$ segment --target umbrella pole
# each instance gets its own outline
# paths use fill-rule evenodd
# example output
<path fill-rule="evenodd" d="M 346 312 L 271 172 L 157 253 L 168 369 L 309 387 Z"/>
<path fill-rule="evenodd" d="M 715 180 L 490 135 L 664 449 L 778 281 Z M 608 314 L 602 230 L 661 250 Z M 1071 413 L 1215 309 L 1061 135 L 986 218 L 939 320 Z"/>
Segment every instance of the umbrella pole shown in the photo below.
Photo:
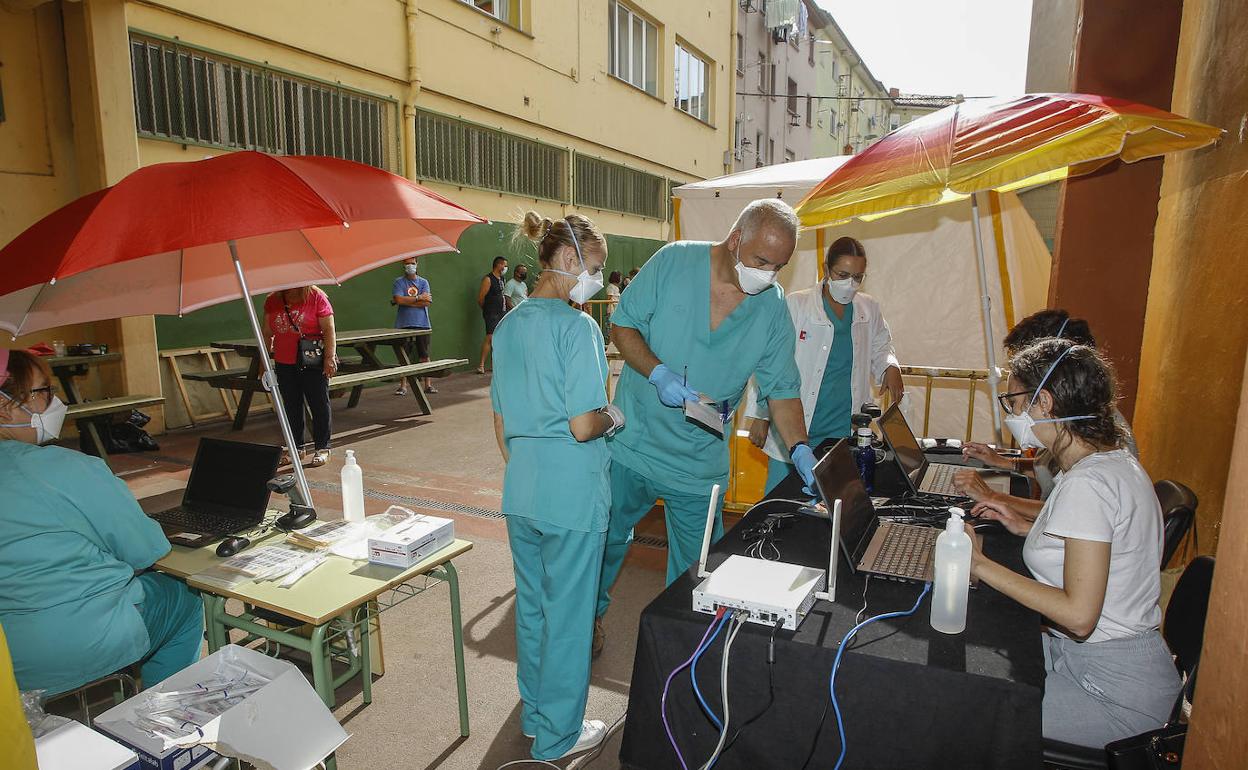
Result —
<path fill-rule="evenodd" d="M 974 192 L 971 196 L 971 205 L 974 242 L 976 253 L 979 279 L 982 291 L 981 300 L 989 374 L 988 378 L 992 399 L 990 404 L 995 440 L 998 445 L 1002 444 L 1001 417 L 996 403 L 999 390 L 1000 371 L 997 367 L 995 337 L 993 332 L 991 300 L 986 268 L 977 196 Z"/>
<path fill-rule="evenodd" d="M 312 508 L 312 499 L 308 485 L 300 460 L 298 449 L 285 412 L 280 390 L 276 385 L 274 369 L 249 292 L 244 273 L 237 252 L 235 240 L 230 239 L 228 245 L 250 324 L 257 343 L 257 349 L 263 365 L 262 382 L 266 387 L 274 408 L 293 466 L 297 482 L 298 495 L 301 499 L 295 502 Z"/>

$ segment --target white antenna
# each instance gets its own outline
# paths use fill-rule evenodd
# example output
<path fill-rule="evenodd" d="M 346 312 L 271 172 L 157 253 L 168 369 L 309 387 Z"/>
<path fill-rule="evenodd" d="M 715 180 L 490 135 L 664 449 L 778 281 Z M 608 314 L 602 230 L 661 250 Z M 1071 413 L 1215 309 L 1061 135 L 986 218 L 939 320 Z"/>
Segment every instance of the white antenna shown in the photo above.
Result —
<path fill-rule="evenodd" d="M 835 600 L 836 570 L 836 564 L 840 530 L 842 500 L 838 498 L 833 501 L 831 516 L 831 537 L 828 566 L 826 578 L 826 591 L 816 592 L 816 598 L 830 602 Z"/>
<path fill-rule="evenodd" d="M 720 489 L 720 485 L 716 484 L 712 487 L 700 557 L 697 574 L 699 579 L 709 577 L 710 573 L 706 569 L 706 565 L 717 505 Z"/>

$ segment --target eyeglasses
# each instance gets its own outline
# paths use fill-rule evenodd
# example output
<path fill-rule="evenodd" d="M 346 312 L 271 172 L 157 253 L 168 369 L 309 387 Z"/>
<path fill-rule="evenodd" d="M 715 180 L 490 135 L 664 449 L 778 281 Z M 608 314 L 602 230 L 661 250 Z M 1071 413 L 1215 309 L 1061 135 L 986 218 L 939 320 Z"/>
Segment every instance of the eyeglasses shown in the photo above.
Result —
<path fill-rule="evenodd" d="M 862 283 L 865 279 L 866 273 L 851 273 L 843 271 L 830 271 L 830 275 L 832 276 L 837 280 L 844 280 L 852 278 L 855 282 Z"/>
<path fill-rule="evenodd" d="M 997 396 L 997 398 L 1003 411 L 1004 411 L 1008 414 L 1014 414 L 1009 404 L 1009 400 L 1018 396 L 1034 393 L 1034 389 L 1030 389 L 1009 393 L 1001 394 Z"/>

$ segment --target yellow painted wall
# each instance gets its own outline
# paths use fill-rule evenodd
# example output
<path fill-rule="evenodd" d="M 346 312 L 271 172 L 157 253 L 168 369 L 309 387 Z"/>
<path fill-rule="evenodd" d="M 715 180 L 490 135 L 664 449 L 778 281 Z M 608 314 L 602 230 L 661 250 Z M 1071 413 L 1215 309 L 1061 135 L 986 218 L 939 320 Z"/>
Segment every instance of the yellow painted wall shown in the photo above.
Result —
<path fill-rule="evenodd" d="M 1243 106 L 1248 99 L 1248 83 L 1242 76 L 1243 61 L 1248 52 L 1248 30 L 1243 23 L 1244 1 L 1221 5 L 1193 0 L 1185 5 L 1172 108 L 1177 113 L 1229 130 L 1218 146 L 1170 157 L 1165 162 L 1141 355 L 1134 427 L 1144 465 L 1155 479 L 1172 478 L 1191 486 L 1201 500 L 1198 511 L 1201 550 L 1210 554 L 1217 546 L 1248 340 L 1248 272 L 1244 268 L 1243 244 L 1248 243 L 1248 200 L 1244 181 L 1248 173 L 1248 143 Z"/>
<path fill-rule="evenodd" d="M 146 33 L 350 87 L 395 101 L 396 147 L 411 124 L 402 117 L 409 104 L 495 127 L 682 182 L 725 173 L 724 151 L 730 148 L 733 101 L 731 81 L 733 4 L 721 2 L 639 0 L 629 5 L 659 27 L 658 95 L 650 96 L 608 74 L 606 1 L 525 2 L 524 31 L 516 30 L 457 0 L 263 0 L 92 0 L 87 3 L 44 3 L 33 11 L 0 10 L 0 44 L 8 119 L 0 125 L 0 244 L 8 241 L 36 220 L 81 195 L 114 182 L 144 164 L 202 159 L 222 149 L 138 138 L 135 125 L 128 41 L 130 31 Z M 161 392 L 153 320 L 147 316 L 29 334 L 16 344 L 55 339 L 105 342 L 126 352 L 123 366 L 103 369 L 87 396 Z M 674 109 L 672 49 L 678 39 L 710 61 L 712 111 L 706 124 Z M 561 216 L 573 207 L 432 182 L 431 187 L 495 220 L 512 220 L 526 207 Z M 585 211 L 609 234 L 668 239 L 671 227 L 664 221 L 595 210 Z M 413 34 L 409 39 L 409 8 L 415 8 Z"/>

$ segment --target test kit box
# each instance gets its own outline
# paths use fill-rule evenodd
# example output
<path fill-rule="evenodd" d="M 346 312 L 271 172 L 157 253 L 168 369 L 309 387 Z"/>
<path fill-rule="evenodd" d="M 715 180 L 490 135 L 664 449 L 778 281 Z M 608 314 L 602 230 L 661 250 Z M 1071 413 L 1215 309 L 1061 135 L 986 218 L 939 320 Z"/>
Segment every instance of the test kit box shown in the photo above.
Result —
<path fill-rule="evenodd" d="M 368 540 L 368 559 L 372 563 L 402 568 L 411 567 L 436 552 L 452 544 L 455 538 L 453 520 L 429 516 L 419 515 L 412 521 L 398 525 Z"/>
<path fill-rule="evenodd" d="M 36 739 L 35 747 L 38 766 L 47 770 L 141 770 L 140 761 L 135 751 L 78 722 L 71 721 Z"/>
<path fill-rule="evenodd" d="M 268 683 L 203 726 L 200 736 L 189 736 L 170 746 L 130 721 L 147 701 L 144 692 L 97 717 L 95 728 L 138 753 L 141 770 L 196 770 L 223 756 L 244 758 L 256 766 L 284 770 L 308 770 L 334 751 L 349 737 L 296 666 L 241 646 L 228 645 L 160 683 L 153 690 L 163 692 L 193 689 L 198 682 L 211 678 L 222 659 L 269 679 Z"/>

